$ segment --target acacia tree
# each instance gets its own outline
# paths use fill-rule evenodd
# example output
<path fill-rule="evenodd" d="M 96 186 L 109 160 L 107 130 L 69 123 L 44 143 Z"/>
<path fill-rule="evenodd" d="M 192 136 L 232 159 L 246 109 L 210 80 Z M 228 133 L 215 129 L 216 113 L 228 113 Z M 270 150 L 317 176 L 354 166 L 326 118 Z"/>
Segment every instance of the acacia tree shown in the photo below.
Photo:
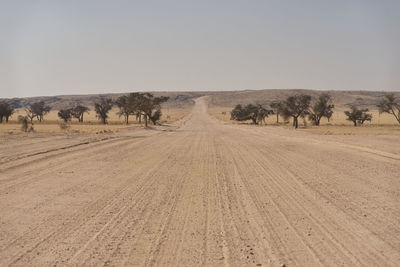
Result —
<path fill-rule="evenodd" d="M 108 98 L 104 98 L 102 96 L 99 102 L 95 102 L 94 107 L 97 114 L 97 117 L 101 120 L 103 124 L 107 124 L 108 112 L 112 109 L 113 105 L 113 103 L 112 99 Z"/>
<path fill-rule="evenodd" d="M 149 116 L 149 118 L 153 124 L 154 125 L 156 125 L 157 121 L 159 121 L 161 118 L 162 113 L 160 108 L 158 108 L 151 114 L 153 115 Z"/>
<path fill-rule="evenodd" d="M 138 94 L 138 110 L 143 114 L 145 121 L 145 127 L 149 126 L 148 125 L 148 119 L 150 119 L 154 125 L 155 125 L 157 121 L 161 118 L 161 104 L 165 102 L 170 98 L 168 97 L 163 96 L 159 97 L 154 97 L 154 95 L 150 93 L 145 93 L 143 94 Z"/>
<path fill-rule="evenodd" d="M 266 124 L 265 119 L 266 118 L 271 114 L 274 114 L 273 110 L 265 109 L 267 108 L 262 107 L 262 105 L 257 105 L 256 116 L 256 124 L 260 124 L 262 123 Z"/>
<path fill-rule="evenodd" d="M 368 108 L 364 109 L 357 109 L 359 108 L 355 106 L 351 106 L 350 109 L 350 111 L 346 111 L 344 112 L 347 117 L 347 120 L 352 121 L 355 127 L 357 124 L 361 125 L 366 121 L 371 121 L 372 119 L 372 114 L 367 113 L 365 113 L 369 111 Z"/>
<path fill-rule="evenodd" d="M 14 109 L 9 103 L 5 102 L 1 102 L 0 105 L 0 123 L 4 122 L 3 121 L 3 118 L 5 118 L 5 122 L 8 123 L 9 118 L 13 115 L 15 111 Z"/>
<path fill-rule="evenodd" d="M 329 109 L 325 115 L 326 119 L 327 117 L 328 122 L 330 122 L 330 120 L 333 114 L 333 112 L 334 104 L 333 107 L 330 111 Z"/>
<path fill-rule="evenodd" d="M 129 116 L 133 114 L 133 112 L 130 105 L 129 106 L 128 96 L 124 95 L 122 96 L 120 96 L 115 102 L 116 105 L 118 106 L 119 110 L 117 113 L 120 117 L 123 116 L 124 116 L 125 119 L 125 123 L 128 124 L 129 122 Z"/>
<path fill-rule="evenodd" d="M 258 107 L 254 105 L 250 104 L 249 104 L 244 107 L 244 112 L 247 116 L 254 124 L 258 124 Z"/>
<path fill-rule="evenodd" d="M 65 124 L 66 123 L 71 120 L 72 116 L 72 109 L 61 109 L 60 111 L 59 109 L 58 116 L 59 118 L 64 120 Z"/>
<path fill-rule="evenodd" d="M 257 106 L 250 104 L 247 105 L 243 107 L 239 104 L 235 106 L 235 107 L 231 112 L 231 120 L 244 121 L 250 120 L 255 124 L 257 124 Z"/>
<path fill-rule="evenodd" d="M 30 121 L 31 125 L 33 125 L 33 119 L 34 117 L 35 119 L 36 115 L 31 106 L 30 106 L 26 108 L 25 107 L 25 111 L 27 115 L 26 116 Z"/>
<path fill-rule="evenodd" d="M 244 121 L 249 120 L 249 116 L 248 115 L 245 111 L 241 104 L 238 104 L 232 109 L 231 114 L 231 120 Z"/>
<path fill-rule="evenodd" d="M 83 123 L 83 117 L 86 112 L 87 114 L 90 109 L 88 107 L 80 105 L 78 105 L 71 109 L 71 116 L 75 117 L 75 118 L 79 120 L 77 121 Z"/>
<path fill-rule="evenodd" d="M 124 116 L 125 118 L 125 123 L 128 124 L 129 122 L 129 116 L 132 115 L 136 115 L 136 117 L 140 116 L 140 109 L 139 111 L 140 106 L 141 94 L 139 93 L 130 93 L 129 95 L 125 95 L 118 98 L 116 102 L 117 107 L 118 106 L 119 110 L 120 111 L 116 113 L 120 116 Z"/>
<path fill-rule="evenodd" d="M 367 121 L 371 121 L 372 119 L 372 114 L 370 114 L 363 112 L 365 113 L 362 113 L 360 118 L 359 121 L 359 122 L 362 126 L 364 122 Z M 368 111 L 368 109 L 365 110 Z"/>
<path fill-rule="evenodd" d="M 329 120 L 333 113 L 334 104 L 332 103 L 332 99 L 330 95 L 326 93 L 324 93 L 318 97 L 317 101 L 313 104 L 309 110 L 309 114 L 308 116 L 311 121 L 317 126 L 321 125 L 320 124 L 321 117 L 325 117 Z"/>
<path fill-rule="evenodd" d="M 14 108 L 10 105 L 8 103 L 8 106 L 5 113 L 5 119 L 6 123 L 8 123 L 9 119 L 15 112 Z"/>
<path fill-rule="evenodd" d="M 262 105 L 257 105 L 249 104 L 243 107 L 239 104 L 231 111 L 231 120 L 244 121 L 251 120 L 253 124 L 259 125 L 262 122 L 266 123 L 265 122 L 265 118 L 269 116 L 270 114 L 274 114 L 272 110 L 265 109 Z"/>
<path fill-rule="evenodd" d="M 389 95 L 385 95 L 384 98 L 377 106 L 379 108 L 379 112 L 382 113 L 388 113 L 393 115 L 400 124 L 400 101 L 395 98 L 394 94 L 387 94 Z"/>
<path fill-rule="evenodd" d="M 6 103 L 2 102 L 1 104 L 0 102 L 0 123 L 4 122 L 3 121 L 4 115 L 5 117 L 6 107 Z"/>
<path fill-rule="evenodd" d="M 277 102 L 272 102 L 271 105 L 270 105 L 273 110 L 273 111 L 276 115 L 276 123 L 279 123 L 279 115 L 282 113 L 284 106 L 283 102 L 279 101 L 275 101 Z"/>
<path fill-rule="evenodd" d="M 308 114 L 311 100 L 311 96 L 302 94 L 299 95 L 291 96 L 287 98 L 284 102 L 284 107 L 282 111 L 282 115 L 287 119 L 291 117 L 293 118 L 293 125 L 297 130 L 298 126 L 298 118 L 300 117 L 304 118 Z"/>
<path fill-rule="evenodd" d="M 43 120 L 44 116 L 50 112 L 51 108 L 50 106 L 46 105 L 44 101 L 39 101 L 41 102 L 36 102 L 30 105 L 29 108 L 31 114 L 34 114 L 34 118 L 35 116 L 41 123 Z M 33 120 L 30 117 L 31 121 Z"/>
<path fill-rule="evenodd" d="M 244 107 L 244 113 L 247 114 L 249 120 L 250 119 L 254 124 L 258 124 L 258 120 L 257 122 L 258 116 L 258 107 L 254 105 L 250 104 L 249 104 Z"/>
<path fill-rule="evenodd" d="M 136 120 L 140 121 L 139 122 L 139 124 L 141 124 L 142 114 L 140 111 L 136 113 Z"/>

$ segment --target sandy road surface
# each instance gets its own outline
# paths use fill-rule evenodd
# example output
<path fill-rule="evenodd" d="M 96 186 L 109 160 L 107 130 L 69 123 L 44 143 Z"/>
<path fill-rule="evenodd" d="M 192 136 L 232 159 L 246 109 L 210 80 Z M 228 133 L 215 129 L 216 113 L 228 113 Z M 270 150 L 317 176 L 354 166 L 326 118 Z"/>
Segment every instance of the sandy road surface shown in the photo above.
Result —
<path fill-rule="evenodd" d="M 140 130 L 99 137 L 77 136 L 41 136 L 34 138 L 2 140 L 0 156 L 0 266 L 54 265 L 171 266 L 279 266 L 284 263 L 288 266 L 399 266 L 400 260 L 400 149 L 398 140 L 387 137 L 365 137 L 365 141 L 353 141 L 344 137 L 329 138 L 271 127 L 256 127 L 225 124 L 208 116 L 204 99 L 200 99 L 189 116 L 175 125 L 154 130 Z"/>

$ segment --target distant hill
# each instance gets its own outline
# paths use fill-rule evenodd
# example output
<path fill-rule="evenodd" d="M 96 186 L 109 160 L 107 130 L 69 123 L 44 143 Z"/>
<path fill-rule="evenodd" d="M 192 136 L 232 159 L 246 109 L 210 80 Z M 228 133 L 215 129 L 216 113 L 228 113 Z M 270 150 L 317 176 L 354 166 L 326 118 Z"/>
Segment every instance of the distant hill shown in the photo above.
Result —
<path fill-rule="evenodd" d="M 346 108 L 353 104 L 364 107 L 375 109 L 377 104 L 385 94 L 393 93 L 400 99 L 400 92 L 366 91 L 334 91 L 299 89 L 266 89 L 262 90 L 223 91 L 210 92 L 212 91 L 186 92 L 152 92 L 157 96 L 169 96 L 170 98 L 168 102 L 164 104 L 165 107 L 176 108 L 181 108 L 193 105 L 195 98 L 206 95 L 210 96 L 210 105 L 217 106 L 232 107 L 237 104 L 245 104 L 254 103 L 268 105 L 272 102 L 282 100 L 291 95 L 300 94 L 308 94 L 315 97 L 322 93 L 329 93 L 333 97 L 336 107 L 341 108 Z M 34 102 L 43 101 L 50 105 L 54 110 L 70 107 L 79 104 L 89 106 L 93 106 L 94 102 L 99 100 L 100 97 L 108 97 L 116 99 L 125 93 L 118 93 L 116 94 L 101 94 L 79 95 L 46 96 L 36 97 L 19 98 L 5 99 L 0 99 L 0 101 L 8 101 L 16 108 L 22 108 L 27 106 Z"/>
<path fill-rule="evenodd" d="M 0 99 L 0 101 L 7 101 L 16 108 L 22 108 L 28 106 L 34 102 L 43 101 L 54 109 L 56 110 L 70 107 L 78 104 L 88 106 L 93 106 L 94 102 L 98 101 L 102 97 L 108 97 L 116 100 L 119 96 L 126 95 L 126 93 L 117 93 L 115 94 L 100 94 L 78 95 L 45 96 L 36 97 L 18 98 L 4 99 Z M 183 107 L 194 104 L 193 99 L 204 95 L 204 93 L 198 92 L 152 92 L 156 96 L 167 96 L 171 99 L 164 105 L 172 108 L 172 107 L 176 108 Z"/>
<path fill-rule="evenodd" d="M 288 96 L 298 94 L 306 94 L 310 95 L 314 98 L 323 93 L 328 93 L 333 97 L 336 107 L 341 108 L 346 108 L 351 105 L 355 105 L 372 109 L 376 109 L 376 106 L 381 100 L 384 95 L 389 93 L 393 93 L 400 99 L 400 92 L 357 91 L 335 91 L 317 90 L 295 89 L 267 89 L 265 90 L 249 90 L 225 92 L 217 92 L 210 95 L 210 105 L 231 107 L 237 104 L 244 104 L 255 103 L 264 105 L 268 105 L 274 101 L 278 101 L 286 99 Z"/>

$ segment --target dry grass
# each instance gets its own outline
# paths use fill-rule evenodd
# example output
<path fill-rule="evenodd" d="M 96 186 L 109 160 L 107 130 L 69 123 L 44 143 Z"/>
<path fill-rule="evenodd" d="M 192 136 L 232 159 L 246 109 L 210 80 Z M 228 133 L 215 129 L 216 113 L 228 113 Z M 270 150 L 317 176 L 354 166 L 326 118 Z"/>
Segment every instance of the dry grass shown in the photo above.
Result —
<path fill-rule="evenodd" d="M 85 133 L 98 133 L 115 132 L 132 125 L 114 124 L 106 124 L 108 125 L 96 124 L 85 123 L 83 124 L 71 123 L 67 129 L 61 129 L 60 124 L 54 121 L 48 121 L 43 123 L 34 123 L 34 131 L 40 133 L 58 133 L 62 132 Z M 0 133 L 7 133 L 12 134 L 21 132 L 21 125 L 12 121 L 11 123 L 5 124 L 0 125 Z"/>
<path fill-rule="evenodd" d="M 352 122 L 346 120 L 346 117 L 344 113 L 344 109 L 336 109 L 329 123 L 326 119 L 321 120 L 321 126 L 312 126 L 310 121 L 306 120 L 306 123 L 300 118 L 300 130 L 316 134 L 325 135 L 400 135 L 400 125 L 391 114 L 379 114 L 378 110 L 373 110 L 370 112 L 373 116 L 373 120 L 370 122 L 365 122 L 365 125 L 358 127 L 353 126 Z M 234 123 L 240 123 L 235 121 L 230 120 L 230 115 L 231 107 L 214 107 L 209 107 L 209 114 L 222 121 Z M 276 116 L 272 115 L 266 119 L 266 123 L 269 125 L 279 126 L 292 129 L 291 122 L 285 123 L 282 117 L 279 118 L 280 124 L 276 124 Z M 250 121 L 243 123 L 251 123 Z"/>
<path fill-rule="evenodd" d="M 302 130 L 316 134 L 323 135 L 400 135 L 400 125 L 378 125 L 370 124 L 359 127 L 357 127 L 346 125 L 324 125 L 317 127 L 318 126 L 313 126 L 305 128 L 299 128 Z"/>
<path fill-rule="evenodd" d="M 129 125 L 125 125 L 123 117 L 119 117 L 116 113 L 118 109 L 113 109 L 110 113 L 110 117 L 107 125 L 101 124 L 97 118 L 94 111 L 90 111 L 89 114 L 85 114 L 84 123 L 78 123 L 74 118 L 72 122 L 68 123 L 68 129 L 61 129 L 60 124 L 63 122 L 57 117 L 58 110 L 53 110 L 45 116 L 45 120 L 41 123 L 35 120 L 34 121 L 34 131 L 40 133 L 58 133 L 63 132 L 86 133 L 97 133 L 116 132 L 130 127 L 141 126 L 135 119 L 135 116 L 130 117 L 130 121 Z M 171 123 L 180 119 L 181 119 L 189 113 L 191 109 L 188 107 L 186 108 L 169 108 L 162 110 L 163 114 L 160 121 L 162 123 Z M 0 133 L 7 133 L 12 134 L 21 132 L 21 126 L 17 121 L 18 115 L 25 115 L 25 111 L 22 109 L 17 109 L 15 114 L 13 115 L 8 124 L 0 124 Z"/>
<path fill-rule="evenodd" d="M 192 108 L 192 107 L 187 106 L 189 107 L 183 108 L 167 108 L 162 110 L 163 114 L 160 121 L 162 123 L 170 123 L 181 119 L 188 115 L 191 112 Z"/>

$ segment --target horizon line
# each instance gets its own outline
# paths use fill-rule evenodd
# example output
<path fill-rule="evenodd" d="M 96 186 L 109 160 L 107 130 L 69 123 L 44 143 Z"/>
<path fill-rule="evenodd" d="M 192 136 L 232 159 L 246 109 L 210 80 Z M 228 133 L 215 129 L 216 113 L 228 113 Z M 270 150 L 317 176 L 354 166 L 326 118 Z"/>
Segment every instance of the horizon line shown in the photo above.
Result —
<path fill-rule="evenodd" d="M 69 94 L 44 95 L 24 96 L 4 97 L 0 97 L 0 99 L 16 99 L 31 98 L 50 97 L 54 97 L 77 96 L 87 96 L 106 95 L 127 94 L 135 92 L 146 92 L 150 93 L 155 92 L 165 92 L 170 93 L 179 92 L 186 93 L 195 92 L 202 93 L 200 92 L 210 93 L 227 92 L 250 91 L 255 91 L 278 90 L 297 90 L 320 91 L 324 91 L 347 92 L 391 92 L 395 93 L 400 92 L 400 90 L 390 89 L 364 89 L 360 90 L 360 89 L 356 90 L 350 89 L 326 89 L 304 88 L 266 88 L 262 89 L 232 89 L 210 90 L 156 90 L 158 89 L 152 90 L 135 90 L 124 92 L 120 92 L 96 93 Z"/>

